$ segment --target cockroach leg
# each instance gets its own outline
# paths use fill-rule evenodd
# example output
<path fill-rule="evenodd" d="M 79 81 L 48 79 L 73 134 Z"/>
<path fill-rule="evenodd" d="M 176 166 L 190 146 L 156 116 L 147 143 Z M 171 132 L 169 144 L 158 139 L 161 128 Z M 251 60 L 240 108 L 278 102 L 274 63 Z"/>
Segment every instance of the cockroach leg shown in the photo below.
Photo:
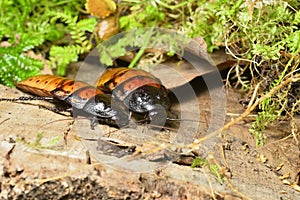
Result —
<path fill-rule="evenodd" d="M 72 108 L 68 107 L 70 108 L 62 107 L 50 107 L 42 105 L 39 105 L 39 108 L 42 109 L 48 110 L 64 116 L 68 116 L 68 117 L 71 115 L 67 115 L 61 112 L 68 112 L 72 113 Z"/>
<path fill-rule="evenodd" d="M 91 130 L 95 130 L 95 126 L 98 124 L 98 120 L 100 120 L 95 117 L 94 116 L 91 120 L 90 118 L 90 126 Z"/>
<path fill-rule="evenodd" d="M 91 162 L 91 158 L 90 153 L 87 149 L 86 154 L 86 164 L 89 164 L 90 166 Z"/>

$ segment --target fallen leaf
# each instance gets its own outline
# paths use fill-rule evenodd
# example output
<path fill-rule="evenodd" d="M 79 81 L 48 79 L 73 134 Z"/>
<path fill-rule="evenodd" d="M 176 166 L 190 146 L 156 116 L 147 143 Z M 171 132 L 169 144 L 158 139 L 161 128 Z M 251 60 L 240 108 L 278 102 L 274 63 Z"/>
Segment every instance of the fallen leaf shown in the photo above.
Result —
<path fill-rule="evenodd" d="M 90 12 L 92 16 L 95 16 L 100 18 L 104 18 L 115 12 L 116 12 L 116 5 L 114 1 L 112 0 L 87 0 L 85 6 L 88 12 Z"/>

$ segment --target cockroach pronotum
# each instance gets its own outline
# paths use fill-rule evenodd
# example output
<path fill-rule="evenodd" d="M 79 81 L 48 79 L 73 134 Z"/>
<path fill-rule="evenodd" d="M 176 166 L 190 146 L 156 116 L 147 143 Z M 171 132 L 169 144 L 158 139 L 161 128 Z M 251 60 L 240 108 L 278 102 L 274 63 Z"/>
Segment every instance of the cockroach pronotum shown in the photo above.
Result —
<path fill-rule="evenodd" d="M 20 82 L 16 83 L 16 87 L 23 91 L 42 97 L 51 97 L 54 99 L 60 100 L 65 102 L 72 106 L 72 109 L 82 110 L 86 113 L 91 115 L 98 120 L 111 125 L 121 127 L 127 125 L 129 122 L 129 112 L 120 105 L 111 106 L 112 102 L 111 96 L 96 88 L 84 82 L 74 80 L 62 77 L 51 75 L 38 75 L 27 79 Z"/>
<path fill-rule="evenodd" d="M 163 86 L 161 81 L 150 73 L 143 70 L 138 69 L 122 68 L 108 68 L 102 75 L 99 79 L 96 84 L 98 89 L 111 94 L 113 99 L 121 102 L 134 114 L 147 114 L 146 120 L 154 125 L 158 125 L 163 126 L 167 118 L 167 113 L 169 110 L 171 105 L 170 100 L 168 96 L 166 88 Z"/>

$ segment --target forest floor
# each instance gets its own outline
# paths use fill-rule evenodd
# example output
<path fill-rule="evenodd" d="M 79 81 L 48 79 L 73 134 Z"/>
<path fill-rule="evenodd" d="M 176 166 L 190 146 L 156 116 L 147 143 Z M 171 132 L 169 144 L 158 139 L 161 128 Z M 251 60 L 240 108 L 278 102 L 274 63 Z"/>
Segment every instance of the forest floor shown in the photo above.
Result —
<path fill-rule="evenodd" d="M 28 102 L 0 102 L 0 150 L 1 154 L 0 169 L 0 199 L 93 199 L 266 199 L 300 199 L 299 185 L 300 161 L 299 136 L 297 139 L 290 135 L 290 128 L 289 121 L 282 121 L 271 125 L 265 132 L 268 142 L 263 146 L 256 146 L 254 137 L 248 131 L 253 119 L 249 118 L 232 126 L 222 133 L 222 137 L 216 136 L 204 143 L 199 152 L 199 156 L 208 155 L 208 161 L 219 166 L 223 170 L 219 174 L 224 178 L 220 179 L 206 167 L 200 168 L 191 168 L 190 165 L 194 156 L 179 144 L 171 146 L 179 131 L 170 130 L 160 131 L 144 125 L 117 130 L 105 125 L 98 125 L 94 131 L 90 129 L 89 120 L 74 120 L 69 116 L 65 116 L 40 108 L 36 105 L 54 106 L 50 103 L 42 101 Z M 197 91 L 197 97 L 202 118 L 196 128 L 187 122 L 187 127 L 183 129 L 183 136 L 188 138 L 187 142 L 199 136 L 197 130 L 204 131 L 208 129 L 208 123 L 217 123 L 218 118 L 214 115 L 211 122 L 206 116 L 210 115 L 210 105 L 211 99 L 209 91 L 205 89 Z M 245 111 L 239 103 L 240 95 L 231 89 L 226 89 L 226 123 Z M 0 86 L 0 93 L 3 98 L 15 98 L 25 95 L 16 89 Z M 189 107 L 190 100 L 185 100 L 181 106 L 185 108 Z M 193 84 L 200 84 L 201 80 L 194 80 Z M 299 116 L 296 123 L 300 124 Z M 105 149 L 110 153 L 105 155 Z"/>

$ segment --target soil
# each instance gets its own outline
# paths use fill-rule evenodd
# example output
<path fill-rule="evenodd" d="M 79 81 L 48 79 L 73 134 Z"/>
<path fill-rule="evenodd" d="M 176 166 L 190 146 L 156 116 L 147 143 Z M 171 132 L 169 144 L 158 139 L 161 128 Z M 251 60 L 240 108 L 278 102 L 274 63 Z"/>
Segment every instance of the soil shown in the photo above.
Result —
<path fill-rule="evenodd" d="M 38 105 L 53 107 L 53 103 L 41 101 L 0 102 L 0 151 L 2 156 L 0 170 L 1 181 L 0 185 L 1 199 L 266 199 L 300 199 L 299 184 L 300 162 L 299 136 L 291 135 L 289 121 L 276 122 L 265 132 L 267 139 L 266 145 L 256 147 L 255 138 L 248 131 L 253 119 L 248 118 L 223 132 L 221 137 L 217 136 L 204 140 L 199 149 L 193 140 L 201 138 L 211 125 L 225 124 L 216 112 L 210 120 L 211 102 L 209 90 L 198 88 L 196 97 L 200 110 L 201 119 L 193 118 L 193 112 L 190 106 L 194 105 L 194 101 L 185 100 L 173 108 L 174 115 L 178 114 L 179 107 L 185 108 L 180 114 L 186 113 L 192 119 L 197 119 L 197 126 L 191 121 L 186 120 L 184 129 L 167 130 L 158 130 L 146 125 L 139 125 L 118 130 L 106 125 L 98 125 L 92 130 L 87 119 L 74 119 L 69 116 L 61 115 L 39 107 Z M 219 109 L 220 113 L 225 111 L 226 123 L 236 117 L 245 110 L 238 102 L 240 97 L 234 90 L 226 89 L 226 109 Z M 195 157 L 206 157 L 210 165 L 219 165 L 221 180 L 207 167 L 195 168 L 190 167 Z M 1 98 L 14 98 L 26 95 L 18 90 L 0 86 Z M 203 80 L 197 78 L 190 82 L 197 88 Z M 300 130 L 298 117 L 296 123 Z"/>

